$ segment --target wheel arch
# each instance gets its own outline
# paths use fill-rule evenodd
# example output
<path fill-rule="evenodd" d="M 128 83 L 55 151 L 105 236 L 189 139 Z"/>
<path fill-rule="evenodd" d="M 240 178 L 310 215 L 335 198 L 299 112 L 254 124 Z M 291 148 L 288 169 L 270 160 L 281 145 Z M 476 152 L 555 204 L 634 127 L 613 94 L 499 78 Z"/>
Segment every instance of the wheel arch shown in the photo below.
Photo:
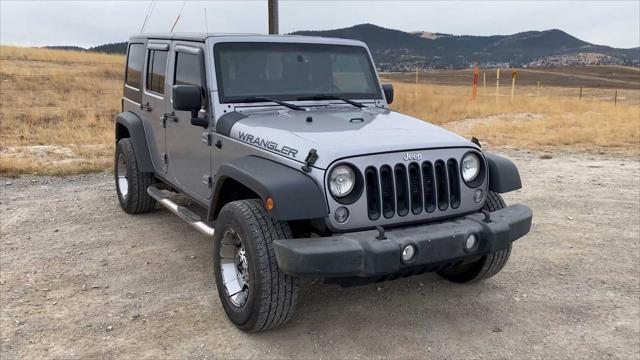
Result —
<path fill-rule="evenodd" d="M 121 138 L 130 138 L 135 152 L 136 161 L 141 172 L 154 172 L 154 170 L 150 155 L 142 120 L 135 113 L 129 112 L 122 112 L 116 116 L 115 137 L 116 144 Z"/>
<path fill-rule="evenodd" d="M 263 203 L 269 197 L 273 199 L 274 207 L 269 213 L 275 220 L 284 221 L 302 220 L 324 218 L 328 213 L 328 206 L 321 190 L 312 178 L 302 172 L 279 163 L 255 156 L 247 156 L 221 165 L 216 175 L 217 179 L 208 216 L 209 221 L 215 220 L 223 206 L 232 201 L 258 197 Z"/>

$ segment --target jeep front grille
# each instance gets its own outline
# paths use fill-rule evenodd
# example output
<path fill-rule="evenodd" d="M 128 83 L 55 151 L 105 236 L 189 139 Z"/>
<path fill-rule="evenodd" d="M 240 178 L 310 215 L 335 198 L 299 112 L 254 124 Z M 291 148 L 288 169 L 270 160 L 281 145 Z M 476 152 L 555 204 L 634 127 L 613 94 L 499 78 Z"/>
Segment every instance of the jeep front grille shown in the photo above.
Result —
<path fill-rule="evenodd" d="M 412 162 L 407 165 L 400 163 L 393 166 L 384 165 L 379 168 L 370 165 L 364 170 L 365 178 L 367 209 L 369 220 L 378 220 L 382 214 L 385 218 L 390 218 L 397 214 L 399 216 L 406 216 L 410 212 L 415 215 L 425 212 L 432 213 L 437 209 L 442 212 L 450 208 L 455 209 L 460 206 L 460 182 L 458 162 L 452 158 L 445 162 L 444 160 L 418 162 Z"/>

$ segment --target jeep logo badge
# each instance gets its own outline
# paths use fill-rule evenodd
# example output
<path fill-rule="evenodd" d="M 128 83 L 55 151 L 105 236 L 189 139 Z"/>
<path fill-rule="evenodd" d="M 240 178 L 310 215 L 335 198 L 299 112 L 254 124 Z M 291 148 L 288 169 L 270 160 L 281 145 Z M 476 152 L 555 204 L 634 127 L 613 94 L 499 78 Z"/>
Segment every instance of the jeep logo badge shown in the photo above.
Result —
<path fill-rule="evenodd" d="M 406 161 L 418 161 L 422 160 L 423 157 L 422 154 L 418 154 L 406 153 L 405 154 L 402 158 Z"/>

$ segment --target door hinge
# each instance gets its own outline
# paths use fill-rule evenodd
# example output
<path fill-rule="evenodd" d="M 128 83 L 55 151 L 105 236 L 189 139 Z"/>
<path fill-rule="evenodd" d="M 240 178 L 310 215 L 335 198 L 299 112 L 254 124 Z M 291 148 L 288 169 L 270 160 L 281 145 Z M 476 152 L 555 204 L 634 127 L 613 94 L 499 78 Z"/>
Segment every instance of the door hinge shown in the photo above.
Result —
<path fill-rule="evenodd" d="M 213 181 L 212 177 L 206 174 L 202 176 L 202 182 L 208 186 L 208 188 L 212 188 Z"/>
<path fill-rule="evenodd" d="M 166 153 L 162 153 L 161 155 L 163 163 L 166 164 L 168 163 L 168 155 Z"/>
<path fill-rule="evenodd" d="M 206 132 L 207 133 L 202 133 L 201 137 L 201 141 L 209 146 L 211 146 L 212 142 L 212 138 L 210 133 Z"/>

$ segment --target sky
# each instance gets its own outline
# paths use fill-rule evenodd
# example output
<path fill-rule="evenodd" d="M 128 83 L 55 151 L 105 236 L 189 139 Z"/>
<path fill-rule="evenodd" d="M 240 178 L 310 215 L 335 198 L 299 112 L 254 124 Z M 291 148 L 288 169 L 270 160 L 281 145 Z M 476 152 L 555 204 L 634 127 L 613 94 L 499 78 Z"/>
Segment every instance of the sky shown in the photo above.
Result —
<path fill-rule="evenodd" d="M 356 24 L 367 23 L 405 31 L 426 31 L 465 35 L 485 35 L 508 34 L 532 30 L 561 29 L 576 37 L 595 44 L 626 48 L 640 46 L 640 0 L 620 1 L 400 1 L 343 1 L 333 0 L 307 1 L 279 0 L 280 32 L 287 33 L 299 30 L 322 30 L 348 27 Z M 0 44 L 31 46 L 60 45 L 75 45 L 85 47 L 127 40 L 130 35 L 140 33 L 152 1 L 28 1 L 0 0 Z M 168 32 L 182 8 L 180 19 L 175 28 L 174 32 L 193 31 L 208 32 L 267 33 L 267 0 L 218 1 L 156 1 L 143 32 Z"/>

